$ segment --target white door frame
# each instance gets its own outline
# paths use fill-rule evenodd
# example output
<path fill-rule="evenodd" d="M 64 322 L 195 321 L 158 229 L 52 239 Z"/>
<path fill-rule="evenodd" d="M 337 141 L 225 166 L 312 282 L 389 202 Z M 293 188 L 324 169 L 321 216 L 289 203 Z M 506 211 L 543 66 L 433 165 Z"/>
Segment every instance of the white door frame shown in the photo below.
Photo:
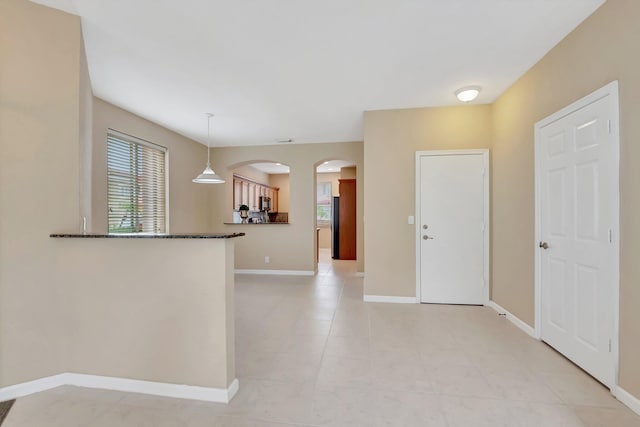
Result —
<path fill-rule="evenodd" d="M 482 155 L 484 164 L 484 202 L 485 210 L 484 214 L 485 220 L 483 236 L 484 244 L 484 305 L 488 304 L 489 300 L 489 288 L 490 290 L 489 275 L 490 249 L 489 245 L 490 227 L 489 206 L 490 200 L 489 193 L 490 189 L 489 184 L 489 149 L 461 149 L 459 150 L 439 150 L 417 151 L 415 155 L 415 228 L 416 276 L 416 303 L 421 303 L 421 241 L 422 237 L 420 221 L 421 217 L 421 191 L 420 158 L 425 156 L 466 155 Z"/>
<path fill-rule="evenodd" d="M 619 106 L 618 81 L 614 81 L 534 124 L 535 138 L 535 268 L 535 337 L 541 340 L 541 312 L 542 308 L 541 295 L 541 253 L 538 247 L 538 242 L 542 241 L 541 230 L 540 196 L 541 186 L 541 132 L 542 128 L 574 112 L 608 96 L 613 100 L 613 108 L 611 122 L 611 133 L 613 141 L 615 162 L 617 166 L 615 184 L 616 188 L 612 197 L 614 201 L 613 212 L 614 223 L 612 224 L 613 236 L 613 242 L 615 246 L 614 293 L 613 297 L 614 305 L 613 309 L 614 325 L 612 348 L 612 352 L 614 363 L 614 378 L 611 387 L 612 394 L 616 390 L 618 382 L 619 358 L 619 275 L 620 267 L 619 252 L 620 248 L 619 205 L 620 201 L 619 192 L 619 150 L 620 146 L 619 125 Z"/>

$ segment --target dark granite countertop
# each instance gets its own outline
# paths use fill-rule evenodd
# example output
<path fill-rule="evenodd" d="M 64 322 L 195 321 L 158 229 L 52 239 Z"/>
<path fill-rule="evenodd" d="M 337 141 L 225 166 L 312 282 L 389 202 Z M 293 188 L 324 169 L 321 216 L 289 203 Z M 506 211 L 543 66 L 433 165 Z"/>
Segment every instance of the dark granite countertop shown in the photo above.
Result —
<path fill-rule="evenodd" d="M 246 235 L 244 233 L 198 233 L 176 234 L 152 234 L 130 233 L 101 234 L 97 233 L 78 234 L 72 233 L 54 233 L 49 236 L 55 238 L 138 238 L 161 239 L 225 239 L 238 237 Z"/>

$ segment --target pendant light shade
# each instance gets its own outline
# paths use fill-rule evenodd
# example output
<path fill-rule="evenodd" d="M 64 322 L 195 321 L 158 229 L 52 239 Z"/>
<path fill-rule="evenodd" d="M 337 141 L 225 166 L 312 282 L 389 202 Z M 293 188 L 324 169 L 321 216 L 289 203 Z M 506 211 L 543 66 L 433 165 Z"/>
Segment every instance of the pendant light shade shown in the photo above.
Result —
<path fill-rule="evenodd" d="M 204 171 L 194 179 L 192 181 L 196 183 L 215 184 L 221 183 L 225 183 L 225 180 L 219 176 L 213 171 L 209 165 L 207 165 Z"/>
<path fill-rule="evenodd" d="M 225 183 L 224 179 L 216 174 L 212 169 L 210 165 L 210 121 L 214 114 L 207 113 L 208 120 L 207 143 L 207 163 L 205 168 L 203 172 L 194 179 L 192 181 L 195 183 L 214 184 Z"/>

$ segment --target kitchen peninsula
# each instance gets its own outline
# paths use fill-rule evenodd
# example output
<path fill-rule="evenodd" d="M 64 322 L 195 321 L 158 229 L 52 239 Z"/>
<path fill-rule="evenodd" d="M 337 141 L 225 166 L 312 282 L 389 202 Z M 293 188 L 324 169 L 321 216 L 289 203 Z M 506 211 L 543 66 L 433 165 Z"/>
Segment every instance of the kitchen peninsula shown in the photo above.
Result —
<path fill-rule="evenodd" d="M 234 352 L 234 240 L 245 233 L 193 234 L 60 234 L 51 234 L 54 257 L 54 281 L 66 297 L 64 311 L 73 329 L 69 334 L 69 370 L 73 384 L 227 403 L 238 390 L 238 382 L 235 375 Z"/>

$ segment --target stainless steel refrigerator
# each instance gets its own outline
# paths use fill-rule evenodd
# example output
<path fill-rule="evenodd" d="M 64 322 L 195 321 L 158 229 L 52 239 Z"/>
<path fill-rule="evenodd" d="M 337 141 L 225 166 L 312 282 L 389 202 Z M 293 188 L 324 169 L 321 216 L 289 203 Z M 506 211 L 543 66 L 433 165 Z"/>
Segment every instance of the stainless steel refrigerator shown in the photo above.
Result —
<path fill-rule="evenodd" d="M 339 242 L 339 197 L 335 196 L 332 198 L 331 213 L 331 231 L 332 253 L 332 259 L 340 259 Z"/>

